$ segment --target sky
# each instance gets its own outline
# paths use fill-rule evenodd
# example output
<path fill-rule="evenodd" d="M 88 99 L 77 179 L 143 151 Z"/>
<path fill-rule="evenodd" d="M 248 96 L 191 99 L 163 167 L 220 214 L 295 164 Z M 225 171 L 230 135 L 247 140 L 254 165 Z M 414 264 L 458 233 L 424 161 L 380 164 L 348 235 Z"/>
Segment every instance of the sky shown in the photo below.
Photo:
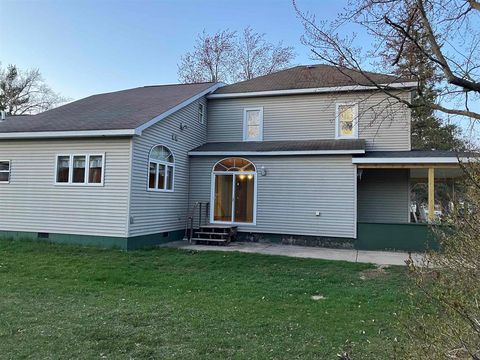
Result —
<path fill-rule="evenodd" d="M 248 26 L 260 33 L 265 33 L 266 40 L 275 43 L 282 41 L 286 45 L 294 47 L 296 55 L 292 65 L 316 63 L 311 58 L 311 50 L 300 42 L 303 29 L 290 0 L 75 0 L 0 0 L 0 62 L 2 66 L 14 64 L 23 69 L 39 68 L 48 86 L 71 101 L 94 94 L 148 85 L 174 83 L 178 82 L 177 69 L 181 56 L 192 49 L 197 35 L 204 30 L 210 33 L 226 29 L 241 31 Z M 296 0 L 299 9 L 315 14 L 318 22 L 333 20 L 346 5 L 347 0 Z M 365 48 L 371 47 L 369 35 L 360 33 L 355 45 Z M 462 119 L 452 121 L 459 125 L 468 133 L 470 123 Z M 472 104 L 473 110 L 480 111 L 480 104 Z M 480 139 L 479 130 L 476 126 L 474 137 Z"/>
<path fill-rule="evenodd" d="M 225 29 L 240 31 L 248 26 L 261 33 L 265 33 L 268 41 L 275 42 L 282 41 L 287 45 L 293 46 L 297 55 L 294 65 L 314 63 L 310 58 L 309 49 L 300 43 L 303 28 L 295 13 L 291 0 L 241 0 L 232 1 L 140 0 L 136 1 L 84 0 L 0 0 L 0 61 L 2 65 L 15 64 L 22 69 L 38 68 L 52 89 L 71 99 L 78 99 L 92 94 L 154 84 L 174 83 L 178 81 L 177 68 L 181 55 L 192 49 L 197 34 L 205 30 L 209 32 Z M 322 0 L 297 0 L 297 4 L 303 9 L 316 13 L 319 19 L 332 20 L 345 4 L 343 0 L 332 1 Z"/>

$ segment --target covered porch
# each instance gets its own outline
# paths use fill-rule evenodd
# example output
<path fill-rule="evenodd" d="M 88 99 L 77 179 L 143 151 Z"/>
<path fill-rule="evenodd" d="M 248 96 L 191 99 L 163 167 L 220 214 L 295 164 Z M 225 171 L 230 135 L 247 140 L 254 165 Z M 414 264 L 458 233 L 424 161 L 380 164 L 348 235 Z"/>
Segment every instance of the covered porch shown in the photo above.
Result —
<path fill-rule="evenodd" d="M 461 154 L 445 151 L 396 151 L 394 152 L 370 152 L 362 156 L 354 157 L 352 161 L 357 166 L 357 234 L 356 247 L 363 250 L 379 250 L 389 249 L 409 251 L 421 251 L 438 248 L 438 244 L 431 230 L 431 225 L 442 226 L 442 220 L 454 206 L 456 198 L 456 182 L 464 176 L 459 162 L 469 160 Z"/>

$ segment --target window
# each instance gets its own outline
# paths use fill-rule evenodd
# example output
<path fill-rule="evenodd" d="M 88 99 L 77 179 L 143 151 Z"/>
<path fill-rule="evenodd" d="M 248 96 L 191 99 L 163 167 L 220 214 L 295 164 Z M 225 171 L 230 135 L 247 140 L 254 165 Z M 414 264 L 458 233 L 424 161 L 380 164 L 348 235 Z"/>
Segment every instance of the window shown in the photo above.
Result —
<path fill-rule="evenodd" d="M 336 111 L 336 138 L 358 138 L 358 105 L 353 103 L 351 104 L 337 104 Z"/>
<path fill-rule="evenodd" d="M 66 156 L 58 156 L 57 159 L 57 169 L 56 182 L 59 183 L 69 183 L 69 179 L 70 179 L 69 175 L 70 165 L 70 155 Z"/>
<path fill-rule="evenodd" d="M 80 156 L 74 156 L 73 159 L 73 183 L 84 183 L 85 181 L 85 174 L 86 158 L 85 154 Z"/>
<path fill-rule="evenodd" d="M 205 108 L 204 104 L 200 103 L 198 105 L 198 119 L 199 123 L 204 124 L 205 124 Z"/>
<path fill-rule="evenodd" d="M 10 179 L 10 161 L 6 161 L 2 160 L 0 162 L 0 183 L 9 183 Z"/>
<path fill-rule="evenodd" d="M 155 191 L 163 191 L 170 192 L 174 190 L 174 172 L 175 164 L 173 154 L 167 147 L 160 145 L 156 146 L 150 151 L 148 168 L 149 172 L 148 177 L 148 190 Z"/>
<path fill-rule="evenodd" d="M 103 185 L 103 178 L 104 158 L 104 154 L 71 154 L 69 155 L 57 155 L 56 164 L 56 184 L 94 185 Z"/>
<path fill-rule="evenodd" d="M 242 223 L 255 224 L 256 220 L 256 169 L 254 164 L 247 160 L 242 158 L 227 158 L 214 165 L 212 176 L 211 202 L 213 205 L 210 216 L 212 222 L 223 223 Z"/>
<path fill-rule="evenodd" d="M 88 182 L 91 183 L 102 183 L 103 176 L 103 156 L 99 155 L 90 155 L 89 158 L 89 175 Z"/>
<path fill-rule="evenodd" d="M 248 108 L 244 110 L 244 124 L 243 135 L 244 141 L 263 141 L 263 108 Z"/>

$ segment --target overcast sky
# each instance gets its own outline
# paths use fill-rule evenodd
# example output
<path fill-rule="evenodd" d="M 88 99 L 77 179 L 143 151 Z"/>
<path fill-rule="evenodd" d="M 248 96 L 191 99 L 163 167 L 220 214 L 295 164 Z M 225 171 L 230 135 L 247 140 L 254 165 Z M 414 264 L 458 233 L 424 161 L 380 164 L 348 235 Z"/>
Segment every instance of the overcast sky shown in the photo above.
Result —
<path fill-rule="evenodd" d="M 53 89 L 70 98 L 75 99 L 96 93 L 152 84 L 177 83 L 177 64 L 182 54 L 192 49 L 196 35 L 204 29 L 209 33 L 222 29 L 241 30 L 250 24 L 257 32 L 265 33 L 268 40 L 274 42 L 282 41 L 286 44 L 294 46 L 297 54 L 295 64 L 312 63 L 308 49 L 300 43 L 302 27 L 294 11 L 291 0 L 208 1 L 162 0 L 150 1 L 62 0 L 48 1 L 0 0 L 0 60 L 4 66 L 11 63 L 23 68 L 39 68 L 47 82 Z M 344 1 L 298 0 L 299 7 L 315 12 L 322 19 L 332 19 L 344 5 Z"/>

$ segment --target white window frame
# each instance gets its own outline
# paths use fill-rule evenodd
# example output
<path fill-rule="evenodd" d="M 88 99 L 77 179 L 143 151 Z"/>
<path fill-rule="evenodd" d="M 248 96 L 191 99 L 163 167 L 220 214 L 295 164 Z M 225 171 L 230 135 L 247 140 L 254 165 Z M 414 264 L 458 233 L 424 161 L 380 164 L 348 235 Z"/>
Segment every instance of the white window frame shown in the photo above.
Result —
<path fill-rule="evenodd" d="M 244 108 L 243 115 L 243 141 L 263 141 L 263 107 L 254 107 L 250 108 Z M 247 112 L 250 111 L 259 111 L 259 136 L 256 138 L 248 138 L 248 129 Z"/>
<path fill-rule="evenodd" d="M 100 187 L 104 187 L 105 167 L 105 153 L 72 153 L 70 154 L 56 154 L 55 158 L 55 162 L 54 185 L 63 186 L 77 186 Z M 89 183 L 90 156 L 102 156 L 102 174 L 100 183 Z M 79 156 L 85 156 L 85 174 L 83 183 L 73 183 L 73 158 Z M 58 161 L 59 157 L 69 157 L 69 177 L 68 182 L 58 182 Z"/>
<path fill-rule="evenodd" d="M 217 164 L 231 157 L 224 158 L 216 162 L 215 163 L 212 169 L 211 179 L 210 214 L 210 223 L 215 224 L 228 224 L 235 225 L 256 226 L 257 212 L 257 184 L 258 174 L 256 170 L 256 165 L 248 159 L 241 158 L 251 163 L 255 167 L 255 171 L 249 171 L 245 172 L 239 171 L 215 171 L 213 170 Z M 235 186 L 232 186 L 232 221 L 215 221 L 214 218 L 215 196 L 215 177 L 218 175 L 232 175 L 233 177 L 232 181 L 235 182 L 235 177 L 240 174 L 248 176 L 250 174 L 254 176 L 254 185 L 253 222 L 237 222 L 233 221 L 235 214 Z"/>
<path fill-rule="evenodd" d="M 147 182 L 146 187 L 147 191 L 152 192 L 168 192 L 172 193 L 175 189 L 175 156 L 172 150 L 168 146 L 161 144 L 157 144 L 151 148 L 148 154 L 147 169 Z M 158 160 L 150 159 L 150 155 L 152 150 L 158 146 L 162 146 L 168 149 L 172 155 L 173 159 L 173 163 Z M 165 165 L 165 178 L 164 182 L 165 188 L 163 189 L 158 189 L 158 175 L 159 177 L 158 165 Z M 156 164 L 155 181 L 155 188 L 149 188 L 150 170 L 150 163 Z M 166 185 L 168 182 L 168 166 L 172 168 L 172 189 L 166 189 Z"/>
<path fill-rule="evenodd" d="M 349 102 L 347 103 L 336 103 L 336 108 L 335 131 L 335 138 L 338 139 L 354 139 L 358 138 L 358 127 L 359 129 L 358 122 L 359 124 L 358 117 L 358 103 L 353 102 Z M 340 106 L 353 106 L 353 110 L 354 114 L 352 125 L 352 135 L 341 135 L 340 126 L 340 114 L 339 110 Z"/>
<path fill-rule="evenodd" d="M 7 181 L 0 181 L 0 183 L 7 184 L 11 183 L 10 182 L 11 174 L 11 161 L 9 160 L 0 160 L 0 162 L 7 162 L 8 164 L 8 170 L 0 170 L 1 173 L 8 173 L 8 177 Z"/>
<path fill-rule="evenodd" d="M 199 123 L 201 124 L 205 124 L 206 122 L 206 105 L 200 102 L 198 104 L 198 111 Z"/>

